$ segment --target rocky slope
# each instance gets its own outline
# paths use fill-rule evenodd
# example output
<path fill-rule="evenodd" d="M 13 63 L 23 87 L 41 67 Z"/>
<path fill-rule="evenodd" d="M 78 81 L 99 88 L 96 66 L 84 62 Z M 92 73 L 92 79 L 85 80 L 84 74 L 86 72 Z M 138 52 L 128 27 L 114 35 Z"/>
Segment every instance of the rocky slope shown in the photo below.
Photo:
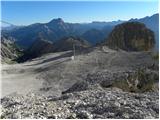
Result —
<path fill-rule="evenodd" d="M 158 70 L 158 61 L 153 58 L 150 52 L 135 52 L 117 51 L 109 49 L 105 46 L 90 50 L 83 54 L 76 55 L 75 60 L 71 60 L 71 51 L 52 53 L 45 55 L 19 65 L 12 65 L 8 70 L 7 68 L 2 71 L 2 87 L 3 85 L 2 91 L 7 91 L 7 87 L 12 90 L 1 99 L 1 105 L 2 113 L 1 118 L 158 118 L 159 114 L 158 101 L 158 81 L 159 77 Z M 32 75 L 35 76 L 34 80 L 28 81 Z M 26 77 L 27 82 L 20 81 Z M 15 84 L 14 88 L 12 84 L 18 81 L 19 84 Z M 34 87 L 34 91 L 26 92 L 28 90 L 33 90 Z M 23 90 L 20 88 L 23 83 Z M 12 76 L 12 81 L 8 78 Z M 36 89 L 37 83 L 39 87 Z"/>
<path fill-rule="evenodd" d="M 107 44 L 110 48 L 117 49 L 121 49 L 129 51 L 147 51 L 152 49 L 153 47 L 154 49 L 155 41 L 154 34 L 150 29 L 146 28 L 144 24 L 136 22 L 127 22 L 116 26 L 110 34 L 107 40 L 106 39 Z"/>
<path fill-rule="evenodd" d="M 104 89 L 100 87 L 95 88 L 84 91 L 65 94 L 58 98 L 55 98 L 51 96 L 48 97 L 42 96 L 37 95 L 32 93 L 25 96 L 16 95 L 14 96 L 9 96 L 2 99 L 2 113 L 1 118 L 24 119 L 28 118 L 55 119 L 62 119 L 60 118 L 67 119 L 105 119 L 109 118 L 120 119 L 118 118 L 125 119 L 153 119 L 158 118 L 159 111 L 158 104 L 159 103 L 158 98 L 158 92 L 154 93 L 150 92 L 151 93 L 140 94 L 124 92 L 119 89 L 115 88 L 109 89 L 111 88 L 105 89 Z"/>

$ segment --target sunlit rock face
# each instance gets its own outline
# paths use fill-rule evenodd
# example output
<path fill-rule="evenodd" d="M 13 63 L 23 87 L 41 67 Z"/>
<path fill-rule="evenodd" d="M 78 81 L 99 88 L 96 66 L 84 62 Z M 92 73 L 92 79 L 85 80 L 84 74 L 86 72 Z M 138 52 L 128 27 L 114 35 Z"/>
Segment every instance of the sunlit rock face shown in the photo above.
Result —
<path fill-rule="evenodd" d="M 138 22 L 127 22 L 116 26 L 110 34 L 106 42 L 109 47 L 113 49 L 120 49 L 128 51 L 147 51 L 153 48 L 155 43 L 154 34 L 154 33 L 143 24 Z"/>

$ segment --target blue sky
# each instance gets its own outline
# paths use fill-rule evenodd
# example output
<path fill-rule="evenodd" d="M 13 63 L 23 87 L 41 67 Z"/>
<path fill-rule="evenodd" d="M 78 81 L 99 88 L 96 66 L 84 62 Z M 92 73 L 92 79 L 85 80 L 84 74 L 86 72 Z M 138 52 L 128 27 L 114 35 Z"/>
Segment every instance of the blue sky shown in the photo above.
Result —
<path fill-rule="evenodd" d="M 158 2 L 156 1 L 144 2 L 145 1 L 138 2 L 140 1 L 131 1 L 133 2 L 126 1 L 120 2 L 116 1 L 112 2 L 111 1 L 105 2 L 104 1 L 98 2 L 83 2 L 85 1 L 77 2 L 70 2 L 60 1 L 58 2 L 54 1 L 50 1 L 46 2 L 42 1 L 27 2 L 23 1 L 19 2 L 13 1 L 3 1 L 1 4 L 1 19 L 8 22 L 12 23 L 16 25 L 26 25 L 39 22 L 44 23 L 49 21 L 55 18 L 62 18 L 65 22 L 81 23 L 95 21 L 106 21 L 123 20 L 127 20 L 131 18 L 139 18 L 147 16 L 150 16 L 156 13 L 158 13 Z"/>

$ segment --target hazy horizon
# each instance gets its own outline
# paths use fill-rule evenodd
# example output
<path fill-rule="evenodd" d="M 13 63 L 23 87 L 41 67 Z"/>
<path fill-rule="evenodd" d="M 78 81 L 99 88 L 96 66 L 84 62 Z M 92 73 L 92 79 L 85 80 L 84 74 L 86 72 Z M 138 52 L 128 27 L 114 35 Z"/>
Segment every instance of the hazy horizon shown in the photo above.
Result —
<path fill-rule="evenodd" d="M 88 23 L 94 21 L 103 21 L 107 22 L 121 20 L 128 20 L 132 18 L 142 18 L 146 16 L 150 16 L 154 14 L 158 13 L 158 6 L 157 2 L 159 1 L 148 2 L 140 1 L 142 2 L 132 1 L 133 2 L 125 1 L 121 2 L 117 1 L 111 2 L 112 1 L 100 2 L 92 2 L 87 1 L 89 2 L 80 1 L 82 2 L 77 2 L 55 1 L 35 1 L 31 2 L 27 1 L 2 1 L 1 7 L 2 12 L 1 19 L 2 21 L 6 21 L 16 25 L 29 25 L 35 23 L 44 23 L 48 22 L 53 19 L 60 18 L 62 18 L 65 22 L 76 23 Z"/>

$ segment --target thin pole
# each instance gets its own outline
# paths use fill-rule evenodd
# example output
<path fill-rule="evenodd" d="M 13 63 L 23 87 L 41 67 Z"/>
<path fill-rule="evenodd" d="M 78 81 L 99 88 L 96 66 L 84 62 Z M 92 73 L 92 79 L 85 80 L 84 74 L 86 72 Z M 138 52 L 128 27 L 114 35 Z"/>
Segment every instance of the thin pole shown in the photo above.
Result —
<path fill-rule="evenodd" d="M 73 50 L 74 60 L 75 58 L 75 44 L 73 44 Z"/>
<path fill-rule="evenodd" d="M 74 45 L 74 58 L 75 56 L 75 43 Z"/>

